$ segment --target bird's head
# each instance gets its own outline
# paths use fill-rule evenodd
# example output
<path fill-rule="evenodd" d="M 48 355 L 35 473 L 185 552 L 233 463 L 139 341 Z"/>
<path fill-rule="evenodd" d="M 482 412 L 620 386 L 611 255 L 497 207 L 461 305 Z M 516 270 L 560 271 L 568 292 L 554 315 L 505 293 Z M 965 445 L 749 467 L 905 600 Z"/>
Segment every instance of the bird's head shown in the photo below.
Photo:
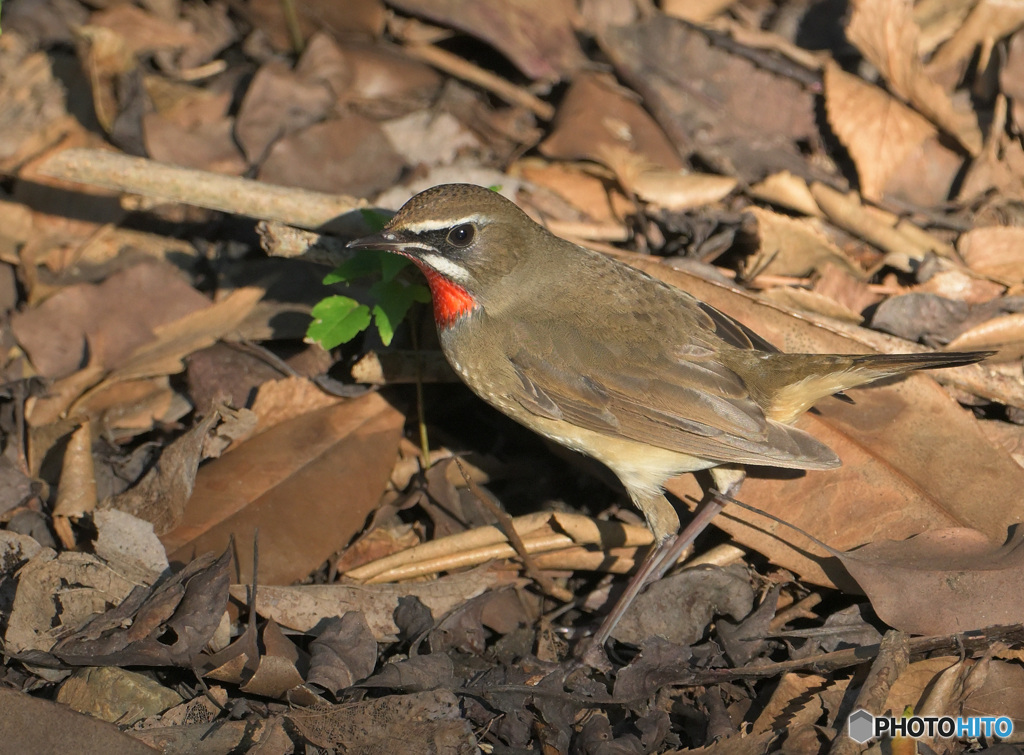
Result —
<path fill-rule="evenodd" d="M 448 184 L 434 187 L 418 194 L 408 201 L 379 233 L 350 242 L 347 247 L 380 249 L 409 257 L 423 272 L 430 286 L 434 304 L 434 313 L 440 327 L 447 327 L 478 308 L 488 309 L 489 305 L 508 297 L 515 287 L 508 282 L 540 237 L 549 235 L 513 203 L 490 189 L 468 184 Z"/>

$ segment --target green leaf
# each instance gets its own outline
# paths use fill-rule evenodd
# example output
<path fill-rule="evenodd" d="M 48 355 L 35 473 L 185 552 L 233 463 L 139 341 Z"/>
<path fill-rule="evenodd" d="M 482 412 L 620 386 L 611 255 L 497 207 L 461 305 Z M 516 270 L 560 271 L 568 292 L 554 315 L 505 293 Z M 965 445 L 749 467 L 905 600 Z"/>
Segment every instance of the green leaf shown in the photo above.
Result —
<path fill-rule="evenodd" d="M 390 345 L 398 324 L 403 320 L 414 301 L 425 302 L 430 300 L 429 290 L 422 285 L 405 283 L 401 281 L 393 280 L 375 283 L 369 292 L 379 300 L 372 310 L 374 321 L 384 345 Z"/>
<path fill-rule="evenodd" d="M 323 283 L 327 285 L 341 282 L 348 283 L 357 278 L 380 274 L 382 267 L 382 256 L 394 256 L 382 251 L 370 249 L 360 249 L 350 258 L 336 268 L 324 278 Z"/>
<path fill-rule="evenodd" d="M 352 340 L 357 335 L 368 327 L 371 317 L 369 308 L 348 297 L 340 296 L 331 296 L 320 301 L 312 308 L 311 313 L 314 319 L 307 329 L 306 340 L 320 343 L 323 348 L 330 349 Z"/>
<path fill-rule="evenodd" d="M 383 253 L 380 260 L 380 268 L 381 276 L 383 281 L 392 281 L 400 271 L 411 264 L 411 260 L 398 254 L 390 253 Z"/>

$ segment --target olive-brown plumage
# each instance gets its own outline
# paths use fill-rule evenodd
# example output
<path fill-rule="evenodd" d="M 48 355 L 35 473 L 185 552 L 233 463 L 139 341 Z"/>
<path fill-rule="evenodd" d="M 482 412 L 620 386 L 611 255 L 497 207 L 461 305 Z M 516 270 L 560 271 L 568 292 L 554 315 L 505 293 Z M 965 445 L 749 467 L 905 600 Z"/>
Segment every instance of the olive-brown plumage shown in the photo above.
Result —
<path fill-rule="evenodd" d="M 734 488 L 741 476 L 736 465 L 758 465 L 802 469 L 828 469 L 841 463 L 828 446 L 788 424 L 822 397 L 871 381 L 917 369 L 965 364 L 983 359 L 986 353 L 886 355 L 813 355 L 780 353 L 749 329 L 693 297 L 627 265 L 553 236 L 505 198 L 480 186 L 444 185 L 422 192 L 405 204 L 380 234 L 353 242 L 351 246 L 380 248 L 410 256 L 427 275 L 433 294 L 441 347 L 457 374 L 483 399 L 536 432 L 601 461 L 615 472 L 648 522 L 659 544 L 678 532 L 678 517 L 662 493 L 665 481 L 676 474 L 710 468 L 719 488 Z"/>

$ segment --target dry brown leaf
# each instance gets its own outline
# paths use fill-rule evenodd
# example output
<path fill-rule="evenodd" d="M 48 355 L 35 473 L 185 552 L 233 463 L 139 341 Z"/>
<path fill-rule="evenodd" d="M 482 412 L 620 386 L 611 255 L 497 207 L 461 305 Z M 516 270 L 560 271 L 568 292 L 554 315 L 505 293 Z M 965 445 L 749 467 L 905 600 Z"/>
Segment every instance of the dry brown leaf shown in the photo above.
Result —
<path fill-rule="evenodd" d="M 76 29 L 76 40 L 82 64 L 90 80 L 93 105 L 97 120 L 106 133 L 111 133 L 120 109 L 117 94 L 118 81 L 121 76 L 130 72 L 136 67 L 137 63 L 128 42 L 123 35 L 114 30 L 98 26 L 85 25 Z"/>
<path fill-rule="evenodd" d="M 281 422 L 289 420 L 303 414 L 340 403 L 342 399 L 327 393 L 307 378 L 294 376 L 281 379 L 268 381 L 261 384 L 251 406 L 251 411 L 255 414 L 258 421 L 257 432 L 268 430 Z"/>
<path fill-rule="evenodd" d="M 154 583 L 168 570 L 169 564 L 165 551 L 154 531 L 152 524 L 123 512 L 111 510 L 101 510 L 94 513 L 93 518 L 97 533 L 94 549 L 97 555 L 124 575 L 144 584 Z"/>
<path fill-rule="evenodd" d="M 290 11 L 274 0 L 253 0 L 236 9 L 238 13 L 268 38 L 277 53 L 291 54 L 294 50 L 293 25 L 296 21 L 304 39 L 326 30 L 333 36 L 342 38 L 351 35 L 376 38 L 382 34 L 387 14 L 382 2 L 378 0 L 349 0 L 343 5 L 327 0 L 305 3 L 295 8 L 297 18 L 293 21 L 289 15 Z"/>
<path fill-rule="evenodd" d="M 246 90 L 235 124 L 235 135 L 251 164 L 259 164 L 273 142 L 285 135 L 309 126 L 325 117 L 330 111 L 334 99 L 331 90 L 322 77 L 311 78 L 298 75 L 289 63 L 280 59 L 272 59 L 259 68 Z M 311 44 L 325 44 L 326 38 L 319 34 Z"/>
<path fill-rule="evenodd" d="M 100 365 L 108 370 L 122 366 L 135 350 L 152 339 L 154 329 L 208 306 L 210 301 L 185 281 L 177 269 L 165 263 L 146 261 L 112 275 L 100 284 L 76 284 L 63 289 L 38 306 L 14 315 L 11 328 L 36 368 L 44 377 L 59 378 L 69 375 L 82 367 L 83 357 L 88 356 L 90 365 Z"/>
<path fill-rule="evenodd" d="M 738 183 L 736 179 L 726 176 L 666 169 L 652 163 L 644 157 L 621 145 L 600 145 L 597 151 L 602 162 L 614 171 L 623 188 L 643 200 L 668 210 L 679 211 L 695 208 L 721 200 L 734 190 Z"/>
<path fill-rule="evenodd" d="M 430 751 L 442 753 L 468 753 L 477 749 L 474 744 L 476 737 L 469 720 L 461 711 L 459 699 L 450 690 L 439 690 L 381 697 L 362 701 L 291 712 L 287 717 L 306 740 L 325 750 L 369 753 L 382 751 L 382 742 L 387 741 L 386 750 L 391 755 L 418 755 L 424 751 L 423 743 L 430 743 Z M 384 731 L 390 733 L 385 739 L 382 735 Z"/>
<path fill-rule="evenodd" d="M 181 524 L 161 537 L 172 559 L 187 560 L 193 554 L 226 547 L 232 535 L 242 580 L 252 579 L 252 552 L 255 534 L 259 529 L 259 577 L 262 584 L 285 584 L 303 578 L 341 548 L 361 529 L 383 492 L 397 452 L 398 438 L 405 418 L 378 395 L 369 394 L 361 398 L 319 409 L 280 423 L 246 441 L 200 469 Z"/>
<path fill-rule="evenodd" d="M 908 0 L 855 0 L 851 3 L 853 11 L 846 28 L 847 37 L 884 76 L 893 92 L 942 129 L 956 138 L 967 151 L 974 155 L 980 154 L 983 140 L 975 114 L 966 108 L 956 106 L 950 96 L 936 83 L 928 77 L 918 55 L 919 30 L 913 16 L 913 4 Z"/>
<path fill-rule="evenodd" d="M 159 459 L 133 487 L 102 502 L 102 507 L 124 512 L 151 523 L 159 536 L 180 522 L 187 501 L 192 492 L 197 469 L 201 461 L 208 433 L 219 420 L 218 412 L 211 412 L 207 417 L 193 426 L 188 432 L 177 438 L 163 449 Z"/>
<path fill-rule="evenodd" d="M 222 338 L 229 337 L 249 314 L 264 294 L 263 288 L 248 287 L 234 290 L 221 300 L 203 309 L 198 310 L 171 322 L 153 327 L 154 340 L 138 348 L 94 390 L 116 382 L 180 373 L 184 369 L 183 358 L 189 354 L 211 345 Z"/>
<path fill-rule="evenodd" d="M 634 98 L 631 93 L 620 86 L 608 74 L 582 73 L 575 77 L 559 108 L 552 132 L 539 147 L 541 154 L 553 159 L 603 161 L 602 150 L 623 148 L 667 170 L 673 171 L 682 169 L 684 165 L 677 152 L 662 130 Z"/>
<path fill-rule="evenodd" d="M 186 48 L 199 43 L 191 24 L 187 21 L 169 22 L 136 6 L 130 5 L 114 5 L 91 14 L 89 21 L 90 26 L 105 29 L 118 35 L 123 41 L 129 54 L 134 55 L 144 52 L 152 52 L 157 50 Z"/>
<path fill-rule="evenodd" d="M 991 226 L 972 229 L 963 234 L 958 241 L 958 250 L 969 267 L 974 271 L 992 278 L 1006 285 L 1024 284 L 1024 228 Z"/>
<path fill-rule="evenodd" d="M 912 287 L 913 292 L 930 293 L 951 299 L 964 301 L 970 305 L 992 301 L 1005 293 L 1006 287 L 976 274 L 972 274 L 961 265 L 948 260 L 937 260 L 938 271 L 925 282 Z"/>
<path fill-rule="evenodd" d="M 993 444 L 1005 449 L 1019 465 L 1024 466 L 1024 426 L 1000 420 L 982 421 L 982 428 Z"/>
<path fill-rule="evenodd" d="M 883 91 L 844 71 L 837 64 L 831 63 L 825 69 L 826 106 L 830 126 L 848 150 L 856 166 L 863 196 L 874 201 L 881 200 L 890 179 L 910 155 L 928 140 L 936 138 L 936 130 L 927 120 Z"/>
<path fill-rule="evenodd" d="M 153 755 L 157 750 L 122 732 L 115 725 L 76 712 L 61 704 L 41 699 L 14 689 L 0 687 L 0 701 L 4 714 L 0 719 L 0 738 L 12 752 L 59 753 L 81 751 L 87 746 L 92 752 L 119 753 L 123 755 Z"/>
<path fill-rule="evenodd" d="M 401 598 L 412 596 L 428 607 L 435 618 L 440 618 L 472 598 L 499 587 L 524 583 L 515 571 L 489 567 L 481 567 L 465 572 L 449 575 L 425 582 L 396 585 L 345 585 L 341 584 L 278 586 L 260 584 L 256 598 L 256 608 L 259 615 L 291 629 L 306 632 L 318 625 L 322 620 L 352 611 L 362 612 L 377 642 L 393 642 L 399 632 L 394 620 L 394 612 Z M 248 585 L 233 585 L 230 592 L 236 600 L 245 601 L 249 590 Z"/>
<path fill-rule="evenodd" d="M 893 683 L 885 703 L 885 708 L 896 711 L 905 711 L 909 705 L 916 715 L 942 716 L 947 715 L 956 717 L 963 714 L 961 705 L 964 679 L 970 672 L 975 663 L 971 658 L 966 660 L 948 656 L 940 656 L 911 663 Z M 921 740 L 935 751 L 940 743 L 926 737 Z"/>
<path fill-rule="evenodd" d="M 761 274 L 771 274 L 798 277 L 805 277 L 827 265 L 836 265 L 855 277 L 863 277 L 863 273 L 827 237 L 816 220 L 810 219 L 791 218 L 762 208 L 751 207 L 747 210 L 756 218 L 760 243 L 757 253 L 745 263 L 745 276 L 751 278 Z"/>
<path fill-rule="evenodd" d="M 925 57 L 932 53 L 939 45 L 950 38 L 960 27 L 977 0 L 927 0 L 929 1 L 915 3 L 914 18 L 919 27 L 918 54 Z"/>
<path fill-rule="evenodd" d="M 752 732 L 776 731 L 815 723 L 824 711 L 818 693 L 828 687 L 842 686 L 843 681 L 837 682 L 811 673 L 786 673 L 780 679 L 768 702 L 753 725 Z"/>
<path fill-rule="evenodd" d="M 138 584 L 93 555 L 69 551 L 58 554 L 49 549 L 45 549 L 30 560 L 20 571 L 18 585 L 4 637 L 6 649 L 10 652 L 33 650 L 49 651 L 58 638 L 81 627 L 86 621 L 121 603 Z"/>
<path fill-rule="evenodd" d="M 807 158 L 796 149 L 796 143 L 817 140 L 819 132 L 815 114 L 817 95 L 792 78 L 777 74 L 711 41 L 704 32 L 676 19 L 654 12 L 638 23 L 609 29 L 596 40 L 615 67 L 617 74 L 639 94 L 681 154 L 696 152 L 720 174 L 734 176 L 751 183 L 782 169 L 801 174 L 807 171 Z M 642 150 L 636 150 L 666 168 L 677 168 Z M 584 116 L 594 120 L 595 108 Z"/>
<path fill-rule="evenodd" d="M 270 619 L 262 629 L 262 651 L 256 671 L 241 687 L 243 692 L 270 698 L 281 698 L 290 690 L 302 684 L 304 680 L 296 667 L 300 660 L 299 649 L 281 631 L 277 623 Z"/>
<path fill-rule="evenodd" d="M 748 191 L 752 196 L 809 216 L 821 217 L 823 214 L 812 194 L 806 180 L 787 171 L 780 171 L 770 175 L 760 182 L 750 187 Z"/>
<path fill-rule="evenodd" d="M 635 207 L 622 193 L 608 187 L 607 178 L 596 174 L 592 165 L 589 171 L 586 166 L 562 162 L 553 162 L 531 157 L 522 159 L 513 164 L 509 170 L 510 175 L 521 177 L 531 184 L 551 191 L 577 211 L 596 223 L 621 224 L 623 217 L 635 212 Z"/>
<path fill-rule="evenodd" d="M 328 193 L 363 197 L 373 195 L 395 184 L 405 165 L 377 122 L 356 113 L 344 113 L 333 118 L 315 123 L 302 130 L 293 132 L 274 142 L 260 168 L 259 179 L 264 182 Z"/>
<path fill-rule="evenodd" d="M 117 665 L 122 666 L 178 666 L 195 670 L 201 663 L 200 655 L 215 633 L 228 606 L 229 573 L 232 565 L 230 552 L 226 551 L 219 556 L 208 554 L 196 559 L 152 589 L 136 588 L 122 601 L 115 601 L 75 634 L 63 637 L 52 649 L 53 654 L 66 663 L 81 666 Z"/>
<path fill-rule="evenodd" d="M 885 186 L 885 195 L 897 202 L 920 207 L 942 206 L 949 199 L 964 167 L 964 158 L 962 153 L 948 147 L 938 138 L 929 138 L 912 151 L 897 168 Z"/>
<path fill-rule="evenodd" d="M 152 716 L 157 716 L 172 707 L 182 703 L 182 696 L 150 676 L 142 673 L 109 666 L 78 669 L 61 685 L 56 698 L 58 702 L 74 710 L 102 720 L 128 727 Z"/>
<path fill-rule="evenodd" d="M 554 80 L 566 77 L 578 69 L 585 60 L 574 31 L 575 4 L 567 0 L 520 0 L 514 4 L 501 0 L 478 0 L 472 3 L 465 3 L 458 0 L 394 0 L 391 4 L 405 12 L 424 17 L 442 25 L 459 29 L 493 46 L 506 56 L 525 74 L 531 78 Z"/>
<path fill-rule="evenodd" d="M 0 141 L 0 170 L 12 173 L 29 158 L 42 152 L 60 138 L 61 134 L 70 128 L 72 119 L 66 113 L 63 87 L 53 72 L 51 62 L 45 51 L 36 49 L 32 42 L 15 31 L 8 30 L 0 43 L 0 68 L 5 72 L 0 82 L 0 102 L 5 103 L 0 115 L 0 133 L 4 133 L 4 139 Z M 4 234 L 12 236 L 17 226 L 4 229 Z"/>
<path fill-rule="evenodd" d="M 697 24 L 706 22 L 716 17 L 735 4 L 737 0 L 664 0 L 661 4 L 661 9 L 665 14 Z"/>
<path fill-rule="evenodd" d="M 818 274 L 812 286 L 812 292 L 827 297 L 840 305 L 848 312 L 855 313 L 859 318 L 864 310 L 882 300 L 882 296 L 871 288 L 867 283 L 859 277 L 851 275 L 844 269 L 833 265 L 826 265 Z"/>
<path fill-rule="evenodd" d="M 1014 733 L 1008 740 L 1018 744 L 1023 740 L 1020 727 L 1024 726 L 1024 668 L 1018 663 L 986 659 L 977 662 L 977 666 L 988 664 L 981 679 L 977 683 L 972 685 L 972 677 L 967 678 L 963 695 L 962 714 L 966 716 L 1009 716 L 1014 724 Z"/>
<path fill-rule="evenodd" d="M 746 575 L 744 565 L 726 568 L 705 567 L 688 569 L 663 577 L 645 588 L 633 601 L 612 634 L 619 641 L 639 645 L 652 636 L 656 636 L 683 647 L 691 646 L 703 637 L 714 615 L 728 616 L 737 622 L 749 615 L 754 605 L 754 592 Z"/>
<path fill-rule="evenodd" d="M 65 548 L 71 549 L 75 548 L 75 541 L 71 528 L 71 519 L 77 520 L 96 509 L 97 495 L 92 450 L 92 432 L 90 423 L 87 421 L 72 433 L 65 451 L 56 502 L 53 509 L 54 527 Z"/>
<path fill-rule="evenodd" d="M 816 292 L 805 289 L 786 286 L 777 286 L 765 291 L 761 296 L 793 312 L 808 312 L 857 325 L 863 323 L 863 318 L 859 313 L 852 310 L 829 297 Z"/>
<path fill-rule="evenodd" d="M 918 263 L 931 253 L 950 257 L 955 256 L 952 249 L 934 237 L 909 223 L 902 222 L 896 216 L 876 208 L 862 204 L 855 194 L 843 194 L 821 183 L 812 183 L 810 191 L 830 222 L 871 243 L 886 252 L 885 263 L 909 272 L 916 268 L 911 263 Z"/>
<path fill-rule="evenodd" d="M 946 346 L 951 350 L 963 350 L 1000 348 L 1002 358 L 1014 358 L 1020 355 L 1024 345 L 1024 313 L 1012 313 L 992 318 L 960 334 Z"/>
<path fill-rule="evenodd" d="M 74 403 L 73 411 L 67 413 L 73 418 L 91 418 L 111 437 L 122 439 L 150 431 L 159 422 L 170 424 L 192 411 L 192 405 L 183 395 L 173 390 L 167 375 L 150 379 L 136 380 L 105 384 L 89 392 L 88 396 Z"/>
<path fill-rule="evenodd" d="M 142 134 L 147 152 L 153 159 L 161 162 L 236 176 L 245 172 L 248 166 L 234 139 L 234 119 L 228 115 L 233 96 L 229 91 L 222 92 L 187 86 L 176 82 L 170 84 L 158 77 L 147 77 L 145 82 L 153 100 L 162 106 L 155 112 L 146 113 L 142 119 Z"/>
<path fill-rule="evenodd" d="M 1016 527 L 1004 545 L 996 547 L 987 535 L 976 530 L 962 528 L 930 530 L 907 540 L 879 540 L 839 556 L 843 564 L 867 594 L 878 617 L 900 631 L 924 635 L 952 634 L 991 626 L 1024 623 L 1024 604 L 1006 598 L 1024 577 L 1024 528 Z"/>
<path fill-rule="evenodd" d="M 928 64 L 928 72 L 936 72 L 956 65 L 973 54 L 976 47 L 981 47 L 979 58 L 976 64 L 977 70 L 981 71 L 988 67 L 990 56 L 995 43 L 1004 37 L 1008 36 L 1024 25 L 1024 5 L 1014 0 L 981 0 L 973 8 L 963 23 L 948 41 L 939 48 Z"/>
<path fill-rule="evenodd" d="M 1009 106 L 1005 95 L 1001 94 L 996 98 L 989 135 L 982 154 L 971 163 L 958 194 L 959 202 L 969 203 L 990 192 L 996 193 L 1003 197 L 1020 199 L 1024 194 L 1024 149 L 1019 138 L 1011 136 L 1006 126 Z M 1015 121 L 1019 129 L 1024 120 L 1019 113 L 1023 107 L 1018 98 L 1013 103 Z M 1018 67 L 1024 70 L 1024 55 L 1019 55 L 1021 62 Z"/>
<path fill-rule="evenodd" d="M 31 427 L 40 427 L 53 423 L 62 418 L 69 407 L 84 391 L 99 382 L 107 370 L 101 365 L 94 363 L 51 384 L 45 396 L 28 398 L 25 408 L 26 420 Z"/>

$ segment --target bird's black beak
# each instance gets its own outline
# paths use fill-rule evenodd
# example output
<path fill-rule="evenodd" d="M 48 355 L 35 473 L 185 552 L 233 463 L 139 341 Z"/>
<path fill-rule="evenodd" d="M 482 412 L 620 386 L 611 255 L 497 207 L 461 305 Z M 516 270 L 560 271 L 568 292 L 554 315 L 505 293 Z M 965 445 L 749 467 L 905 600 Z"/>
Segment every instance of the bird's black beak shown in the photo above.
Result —
<path fill-rule="evenodd" d="M 409 240 L 404 238 L 404 234 L 387 230 L 351 241 L 345 247 L 352 249 L 378 249 L 386 251 L 401 252 L 406 251 L 406 247 L 409 246 Z"/>

